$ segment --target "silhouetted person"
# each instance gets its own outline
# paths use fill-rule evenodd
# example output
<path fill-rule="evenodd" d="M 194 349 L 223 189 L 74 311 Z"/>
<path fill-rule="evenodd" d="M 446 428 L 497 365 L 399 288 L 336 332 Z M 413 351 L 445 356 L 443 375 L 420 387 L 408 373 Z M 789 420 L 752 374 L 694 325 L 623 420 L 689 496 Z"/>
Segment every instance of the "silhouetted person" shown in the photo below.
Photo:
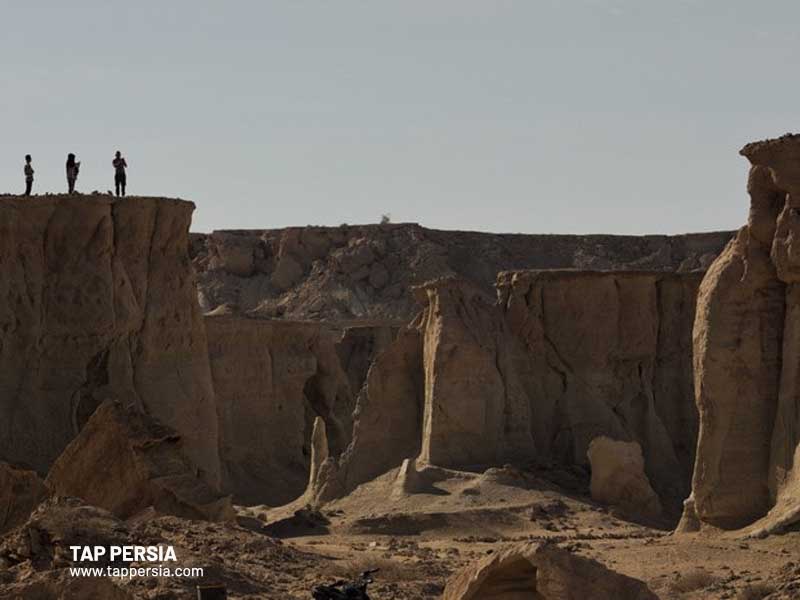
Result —
<path fill-rule="evenodd" d="M 31 195 L 34 178 L 34 170 L 32 166 L 32 158 L 29 154 L 25 156 L 25 162 L 24 171 L 26 184 L 26 188 L 25 195 L 30 196 Z"/>
<path fill-rule="evenodd" d="M 115 179 L 116 197 L 125 196 L 126 182 L 126 171 L 127 165 L 126 161 L 122 156 L 120 151 L 117 151 L 115 157 L 112 162 L 112 164 L 115 170 Z"/>
<path fill-rule="evenodd" d="M 79 173 L 80 162 L 75 160 L 75 155 L 71 153 L 67 156 L 66 167 L 66 173 L 68 185 L 68 193 L 70 194 L 74 193 L 75 183 Z"/>

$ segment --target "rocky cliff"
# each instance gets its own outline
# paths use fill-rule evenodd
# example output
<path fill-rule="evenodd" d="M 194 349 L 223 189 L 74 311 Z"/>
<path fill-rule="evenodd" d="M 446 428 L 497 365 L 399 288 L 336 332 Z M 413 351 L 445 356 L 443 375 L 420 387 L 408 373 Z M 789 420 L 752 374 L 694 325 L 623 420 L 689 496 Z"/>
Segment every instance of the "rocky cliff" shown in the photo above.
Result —
<path fill-rule="evenodd" d="M 212 483 L 219 481 L 217 419 L 203 324 L 188 249 L 188 230 L 194 205 L 184 201 L 153 198 L 114 199 L 109 196 L 54 196 L 28 198 L 0 197 L 0 459 L 31 467 L 43 475 L 100 403 L 110 398 L 136 407 L 175 429 L 183 438 L 186 453 Z"/>
<path fill-rule="evenodd" d="M 619 441 L 637 441 L 643 450 L 646 474 L 672 514 L 688 492 L 697 422 L 693 398 L 690 336 L 700 275 L 641 272 L 524 271 L 501 274 L 498 279 L 498 297 L 495 301 L 469 282 L 450 279 L 432 281 L 416 290 L 424 311 L 374 361 L 357 401 L 353 441 L 343 455 L 322 469 L 328 480 L 315 484 L 320 502 L 340 495 L 413 457 L 421 464 L 461 468 L 536 461 L 588 467 L 587 451 L 592 440 L 603 435 Z"/>
<path fill-rule="evenodd" d="M 696 401 L 701 420 L 691 497 L 687 501 L 681 530 L 692 530 L 704 524 L 731 530 L 749 526 L 749 531 L 762 534 L 789 526 L 800 518 L 800 489 L 795 461 L 800 435 L 797 368 L 800 349 L 797 288 L 800 258 L 795 240 L 800 233 L 800 136 L 788 135 L 778 139 L 749 144 L 740 151 L 752 164 L 747 188 L 751 199 L 749 221 L 707 272 L 700 289 L 693 336 Z"/>
<path fill-rule="evenodd" d="M 207 316 L 206 321 L 211 367 L 220 416 L 221 456 L 223 463 L 225 487 L 240 502 L 251 504 L 281 504 L 298 497 L 305 487 L 308 475 L 311 433 L 315 417 L 322 417 L 326 424 L 332 453 L 339 454 L 349 441 L 354 403 L 348 376 L 341 367 L 335 344 L 335 334 L 318 323 L 251 319 L 234 316 Z"/>
<path fill-rule="evenodd" d="M 223 305 L 238 312 L 252 312 L 261 316 L 342 321 L 372 319 L 408 322 L 417 311 L 411 288 L 437 278 L 460 278 L 489 293 L 498 272 L 507 270 L 544 269 L 690 271 L 706 269 L 732 236 L 731 232 L 662 236 L 564 235 L 524 235 L 432 230 L 413 224 L 379 225 L 293 228 L 274 230 L 223 231 L 192 235 L 191 254 L 198 273 L 200 303 L 207 312 Z"/>

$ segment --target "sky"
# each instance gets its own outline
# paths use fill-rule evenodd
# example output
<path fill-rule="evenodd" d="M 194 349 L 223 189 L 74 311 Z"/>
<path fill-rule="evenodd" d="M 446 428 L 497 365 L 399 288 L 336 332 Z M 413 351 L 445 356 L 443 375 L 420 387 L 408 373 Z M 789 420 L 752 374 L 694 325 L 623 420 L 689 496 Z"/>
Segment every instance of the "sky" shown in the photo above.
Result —
<path fill-rule="evenodd" d="M 70 151 L 82 161 L 78 191 L 113 189 L 112 153 L 119 148 L 127 158 L 129 194 L 181 197 L 197 203 L 192 230 L 376 223 L 385 213 L 395 222 L 417 222 L 433 228 L 532 233 L 676 233 L 737 228 L 747 217 L 747 162 L 737 152 L 745 143 L 800 129 L 800 81 L 795 70 L 800 52 L 800 3 L 795 0 L 287 0 L 168 0 L 39 2 L 0 0 L 3 18 L 0 24 L 0 193 L 24 190 L 23 155 L 33 154 L 37 192 L 65 191 L 64 161 Z"/>

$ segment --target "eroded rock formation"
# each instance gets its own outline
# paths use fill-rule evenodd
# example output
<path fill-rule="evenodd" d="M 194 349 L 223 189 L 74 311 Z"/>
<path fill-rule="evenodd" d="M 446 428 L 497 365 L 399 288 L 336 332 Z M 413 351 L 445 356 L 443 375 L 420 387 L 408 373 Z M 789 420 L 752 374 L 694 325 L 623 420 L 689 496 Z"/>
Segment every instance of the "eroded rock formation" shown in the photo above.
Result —
<path fill-rule="evenodd" d="M 342 368 L 348 376 L 350 387 L 354 394 L 358 393 L 365 382 L 370 367 L 375 359 L 383 350 L 389 346 L 396 337 L 401 326 L 392 324 L 368 324 L 346 327 L 343 332 L 336 348 Z"/>
<path fill-rule="evenodd" d="M 651 592 L 644 582 L 611 571 L 597 561 L 575 555 L 554 545 L 542 544 L 515 545 L 494 554 L 464 568 L 453 576 L 448 582 L 443 595 L 443 600 L 574 600 L 590 598 L 594 600 L 656 600 L 657 596 Z"/>
<path fill-rule="evenodd" d="M 644 461 L 640 445 L 635 442 L 620 442 L 601 435 L 591 442 L 587 453 L 591 466 L 591 478 L 590 491 L 593 499 L 619 508 L 632 517 L 657 518 L 661 516 L 662 508 L 658 497 L 652 488 L 644 470 Z"/>
<path fill-rule="evenodd" d="M 585 273 L 569 271 L 502 273 L 498 280 L 499 296 L 496 303 L 470 283 L 450 279 L 436 280 L 416 290 L 424 310 L 412 324 L 400 331 L 395 341 L 376 357 L 357 402 L 353 441 L 338 460 L 333 458 L 323 471 L 329 479 L 316 485 L 320 501 L 340 496 L 411 458 L 423 464 L 459 468 L 541 460 L 588 466 L 586 455 L 591 440 L 600 435 L 638 443 L 643 450 L 647 475 L 671 513 L 676 513 L 688 492 L 697 420 L 692 392 L 690 335 L 699 276 L 656 273 Z"/>
<path fill-rule="evenodd" d="M 695 384 L 701 425 L 692 488 L 681 529 L 688 530 L 706 524 L 726 529 L 736 529 L 753 524 L 748 531 L 763 534 L 792 525 L 800 514 L 800 504 L 795 461 L 800 436 L 798 362 L 800 347 L 797 281 L 800 261 L 795 241 L 800 233 L 800 136 L 788 135 L 778 139 L 748 144 L 740 152 L 752 162 L 748 185 L 751 202 L 749 220 L 707 272 L 700 289 L 694 333 Z"/>
<path fill-rule="evenodd" d="M 94 413 L 81 431 L 52 466 L 46 480 L 48 486 L 56 495 L 78 497 L 95 506 L 103 508 L 122 518 L 128 518 L 152 506 L 158 513 L 174 515 L 190 519 L 221 521 L 232 519 L 234 515 L 229 496 L 223 496 L 198 475 L 196 469 L 183 453 L 182 438 L 173 430 L 157 423 L 150 417 L 132 408 L 127 408 L 107 400 Z"/>
<path fill-rule="evenodd" d="M 276 230 L 221 231 L 206 235 L 192 234 L 192 258 L 199 275 L 200 302 L 206 312 L 221 306 L 270 317 L 348 321 L 355 319 L 408 321 L 418 312 L 411 288 L 437 278 L 458 277 L 489 293 L 498 272 L 506 270 L 549 269 L 687 271 L 706 269 L 733 234 L 725 232 L 672 236 L 554 235 L 525 235 L 431 230 L 412 223 L 356 226 L 291 228 Z"/>
<path fill-rule="evenodd" d="M 354 417 L 352 440 L 340 457 L 330 457 L 319 470 L 319 476 L 309 482 L 309 501 L 315 504 L 343 496 L 360 484 L 368 481 L 401 464 L 404 459 L 418 456 L 422 441 L 422 419 L 424 403 L 424 380 L 422 340 L 418 320 L 407 327 L 401 329 L 392 343 L 376 356 L 358 396 Z"/>
<path fill-rule="evenodd" d="M 78 196 L 3 197 L 0 201 L 0 459 L 29 466 L 43 475 L 104 399 L 113 398 L 135 405 L 175 429 L 183 436 L 187 453 L 211 483 L 218 482 L 220 473 L 217 445 L 217 422 L 204 331 L 188 250 L 188 230 L 194 205 L 185 201 L 149 198 L 116 199 L 102 195 Z"/>
<path fill-rule="evenodd" d="M 278 598 L 305 597 L 310 586 L 301 574 L 326 572 L 331 562 L 325 555 L 298 551 L 260 531 L 246 529 L 230 522 L 219 523 L 201 522 L 170 516 L 159 516 L 149 511 L 124 522 L 105 510 L 90 506 L 75 498 L 54 497 L 43 502 L 24 524 L 0 539 L 0 597 L 4 600 L 122 600 L 198 598 L 198 586 L 226 586 L 229 597 Z M 110 559 L 109 546 L 173 547 L 177 560 L 129 562 L 123 555 Z M 172 570 L 172 575 L 134 576 L 80 576 L 69 573 L 73 567 L 112 568 L 166 567 Z M 96 560 L 84 560 L 81 553 L 75 555 L 70 546 L 104 547 L 107 553 Z M 183 569 L 202 569 L 203 576 L 174 576 L 175 567 Z M 292 573 L 301 573 L 298 579 Z"/>
<path fill-rule="evenodd" d="M 0 535 L 24 523 L 35 508 L 48 496 L 49 492 L 44 483 L 35 472 L 29 470 L 17 469 L 4 462 L 0 461 Z"/>
<path fill-rule="evenodd" d="M 314 417 L 319 416 L 325 420 L 331 452 L 336 455 L 340 454 L 351 438 L 353 402 L 348 380 L 340 365 L 332 334 L 319 323 L 252 319 L 233 316 L 207 316 L 206 321 L 211 367 L 220 417 L 221 454 L 225 473 L 225 488 L 234 494 L 238 502 L 276 505 L 288 502 L 302 493 L 308 479 L 309 445 Z"/>
<path fill-rule="evenodd" d="M 108 579 L 101 577 L 70 577 L 67 567 L 72 566 L 72 553 L 70 546 L 100 546 L 107 548 L 113 545 L 124 545 L 128 539 L 126 526 L 108 511 L 87 505 L 74 498 L 63 498 L 53 497 L 42 503 L 21 526 L 0 541 L 0 561 L 5 575 L 0 582 L 0 598 L 33 598 L 47 600 L 66 600 L 70 598 L 91 598 L 128 599 L 134 597 L 123 592 Z M 111 564 L 107 555 L 97 562 L 85 561 L 74 566 L 106 567 Z"/>

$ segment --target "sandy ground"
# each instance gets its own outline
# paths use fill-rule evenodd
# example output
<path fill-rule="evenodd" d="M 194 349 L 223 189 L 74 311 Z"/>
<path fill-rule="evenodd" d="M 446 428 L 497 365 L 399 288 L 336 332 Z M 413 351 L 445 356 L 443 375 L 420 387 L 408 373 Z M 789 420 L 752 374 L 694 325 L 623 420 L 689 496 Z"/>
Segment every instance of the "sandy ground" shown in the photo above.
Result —
<path fill-rule="evenodd" d="M 226 584 L 230 597 L 266 600 L 308 600 L 315 585 L 355 576 L 366 569 L 381 568 L 370 591 L 373 600 L 415 600 L 440 598 L 449 577 L 461 567 L 516 542 L 549 540 L 583 556 L 596 559 L 613 570 L 644 580 L 661 599 L 800 599 L 800 531 L 761 539 L 744 539 L 730 533 L 709 532 L 674 536 L 667 525 L 637 523 L 587 498 L 585 472 L 539 474 L 504 468 L 475 473 L 427 469 L 414 493 L 397 493 L 394 471 L 356 489 L 351 495 L 314 511 L 297 504 L 279 508 L 238 507 L 239 517 L 235 523 L 210 523 L 144 513 L 124 522 L 96 508 L 58 504 L 51 509 L 45 538 L 40 533 L 36 560 L 25 560 L 20 549 L 29 545 L 30 534 L 24 527 L 0 539 L 0 598 L 53 598 L 44 591 L 61 589 L 69 563 L 63 545 L 70 543 L 120 543 L 174 546 L 182 567 L 204 567 L 204 579 L 158 577 L 116 583 L 139 599 L 174 600 L 196 597 L 196 584 L 218 582 Z M 94 597 L 100 592 L 93 588 L 74 597 Z"/>
<path fill-rule="evenodd" d="M 675 536 L 666 528 L 635 523 L 575 491 L 567 490 L 534 476 L 496 468 L 484 475 L 437 470 L 434 483 L 425 492 L 388 499 L 395 472 L 365 485 L 346 498 L 325 506 L 320 515 L 302 513 L 287 520 L 285 510 L 264 510 L 261 514 L 289 548 L 319 556 L 318 572 L 303 574 L 303 584 L 290 590 L 298 598 L 308 598 L 309 583 L 352 575 L 369 568 L 381 568 L 372 589 L 374 598 L 405 598 L 409 600 L 440 597 L 449 575 L 466 564 L 516 541 L 552 540 L 584 556 L 594 558 L 614 570 L 644 580 L 663 599 L 724 598 L 800 598 L 800 531 L 760 540 L 740 539 L 733 535 L 712 532 Z"/>

